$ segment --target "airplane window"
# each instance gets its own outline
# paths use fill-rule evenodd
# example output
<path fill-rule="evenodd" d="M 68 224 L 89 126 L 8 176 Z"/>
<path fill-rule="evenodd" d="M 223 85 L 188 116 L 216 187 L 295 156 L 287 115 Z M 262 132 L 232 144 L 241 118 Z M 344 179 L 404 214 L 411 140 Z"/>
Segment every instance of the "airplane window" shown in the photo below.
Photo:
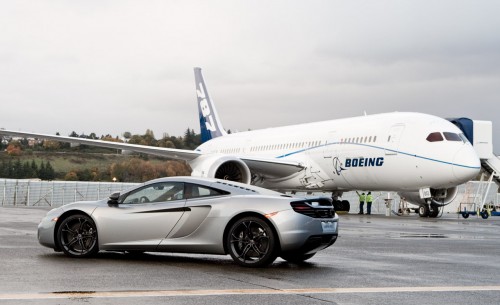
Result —
<path fill-rule="evenodd" d="M 368 139 L 367 135 L 366 137 L 365 135 L 364 142 L 365 143 L 366 143 Z"/>
<path fill-rule="evenodd" d="M 372 136 L 369 137 L 369 142 L 372 142 Z"/>
<path fill-rule="evenodd" d="M 432 142 L 442 141 L 444 140 L 440 132 L 432 132 L 434 133 L 430 133 L 426 139 L 427 141 Z"/>
<path fill-rule="evenodd" d="M 458 134 L 449 132 L 443 132 L 443 134 L 446 140 L 451 141 L 462 141 L 462 140 Z"/>
<path fill-rule="evenodd" d="M 377 136 L 374 136 L 373 142 L 376 142 Z"/>

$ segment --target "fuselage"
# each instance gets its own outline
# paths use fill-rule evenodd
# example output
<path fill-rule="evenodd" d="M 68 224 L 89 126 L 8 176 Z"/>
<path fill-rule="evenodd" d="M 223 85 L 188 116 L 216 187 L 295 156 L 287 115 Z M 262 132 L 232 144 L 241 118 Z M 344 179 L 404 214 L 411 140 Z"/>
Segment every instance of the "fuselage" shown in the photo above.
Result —
<path fill-rule="evenodd" d="M 305 169 L 287 177 L 274 177 L 258 176 L 253 179 L 254 184 L 268 188 L 286 190 L 323 190 L 327 191 L 360 189 L 369 190 L 414 191 L 423 188 L 447 188 L 469 181 L 477 175 L 480 169 L 480 162 L 473 148 L 458 128 L 448 121 L 435 116 L 418 113 L 401 113 L 395 112 L 289 126 L 242 132 L 215 138 L 201 145 L 197 150 L 205 154 L 228 154 L 237 157 L 261 157 L 302 162 Z"/>

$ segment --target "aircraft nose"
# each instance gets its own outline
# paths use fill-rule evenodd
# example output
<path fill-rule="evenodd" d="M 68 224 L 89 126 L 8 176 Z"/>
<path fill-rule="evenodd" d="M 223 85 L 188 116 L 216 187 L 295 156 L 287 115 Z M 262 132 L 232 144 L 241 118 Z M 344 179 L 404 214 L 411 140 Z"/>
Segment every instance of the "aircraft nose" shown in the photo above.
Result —
<path fill-rule="evenodd" d="M 466 182 L 471 180 L 478 175 L 481 167 L 480 160 L 475 151 L 471 145 L 463 145 L 455 154 L 453 159 L 453 163 L 454 163 L 452 167 L 454 176 L 462 183 Z"/>

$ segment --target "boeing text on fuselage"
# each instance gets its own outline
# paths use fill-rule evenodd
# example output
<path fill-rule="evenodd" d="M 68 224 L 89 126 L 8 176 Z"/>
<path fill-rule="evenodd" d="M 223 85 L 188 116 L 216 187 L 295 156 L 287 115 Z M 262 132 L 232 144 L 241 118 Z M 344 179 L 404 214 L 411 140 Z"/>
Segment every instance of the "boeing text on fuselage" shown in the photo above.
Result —
<path fill-rule="evenodd" d="M 347 158 L 345 161 L 344 165 L 346 168 L 353 167 L 369 167 L 376 166 L 378 167 L 383 165 L 384 161 L 384 157 L 380 157 L 376 158 Z"/>

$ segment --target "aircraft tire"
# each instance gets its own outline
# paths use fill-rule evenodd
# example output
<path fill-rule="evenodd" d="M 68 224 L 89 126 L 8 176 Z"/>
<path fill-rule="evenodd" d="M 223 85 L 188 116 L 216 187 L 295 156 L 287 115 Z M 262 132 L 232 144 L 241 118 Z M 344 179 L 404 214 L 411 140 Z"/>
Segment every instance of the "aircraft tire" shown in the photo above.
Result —
<path fill-rule="evenodd" d="M 422 204 L 424 205 L 420 205 L 418 212 L 420 217 L 428 217 L 429 215 L 429 206 L 426 204 Z"/>
<path fill-rule="evenodd" d="M 464 219 L 467 219 L 469 217 L 469 213 L 465 212 L 462 212 L 461 214 Z"/>
<path fill-rule="evenodd" d="M 342 204 L 343 210 L 341 211 L 349 212 L 350 210 L 350 205 L 349 201 L 345 200 L 342 200 Z"/>
<path fill-rule="evenodd" d="M 439 215 L 439 207 L 437 205 L 433 204 L 431 204 L 429 211 L 428 217 L 435 218 Z"/>

